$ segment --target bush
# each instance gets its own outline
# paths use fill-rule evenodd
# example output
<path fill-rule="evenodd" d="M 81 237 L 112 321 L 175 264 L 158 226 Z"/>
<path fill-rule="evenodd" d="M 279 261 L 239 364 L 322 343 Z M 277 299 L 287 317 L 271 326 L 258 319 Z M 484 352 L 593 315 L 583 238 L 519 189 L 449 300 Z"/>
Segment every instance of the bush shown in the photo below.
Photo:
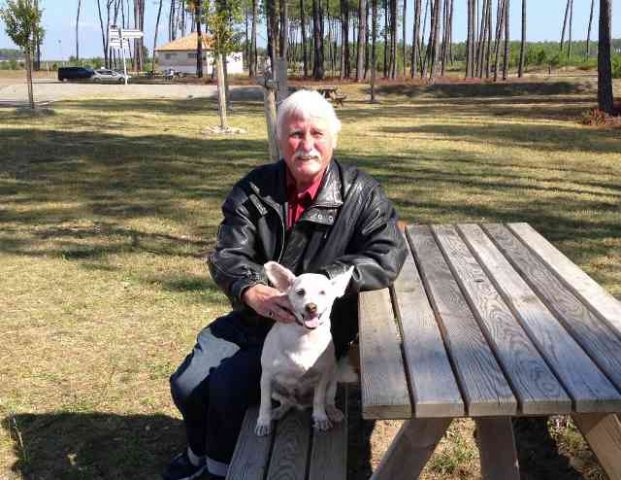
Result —
<path fill-rule="evenodd" d="M 621 78 L 621 56 L 617 55 L 612 58 L 612 78 Z"/>

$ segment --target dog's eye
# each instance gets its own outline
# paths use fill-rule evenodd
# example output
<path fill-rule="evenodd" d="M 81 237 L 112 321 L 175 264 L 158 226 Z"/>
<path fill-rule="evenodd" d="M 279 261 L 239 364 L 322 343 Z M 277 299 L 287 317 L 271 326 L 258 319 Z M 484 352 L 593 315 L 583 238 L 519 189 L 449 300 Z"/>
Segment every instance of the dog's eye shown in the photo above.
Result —
<path fill-rule="evenodd" d="M 321 295 L 325 295 L 326 294 L 325 290 L 322 290 L 318 293 Z"/>
<path fill-rule="evenodd" d="M 303 289 L 299 289 L 301 290 L 297 290 L 296 293 L 297 295 L 302 296 L 305 294 L 305 290 Z"/>

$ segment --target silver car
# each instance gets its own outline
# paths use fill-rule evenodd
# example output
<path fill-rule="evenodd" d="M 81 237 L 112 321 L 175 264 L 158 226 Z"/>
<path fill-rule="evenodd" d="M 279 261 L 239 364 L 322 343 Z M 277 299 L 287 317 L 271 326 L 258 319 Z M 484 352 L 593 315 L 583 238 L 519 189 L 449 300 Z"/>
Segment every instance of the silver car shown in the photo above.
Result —
<path fill-rule="evenodd" d="M 129 81 L 131 77 L 128 74 L 127 76 L 123 74 L 110 69 L 97 69 L 91 77 L 90 80 L 97 83 L 125 83 L 125 77 Z"/>

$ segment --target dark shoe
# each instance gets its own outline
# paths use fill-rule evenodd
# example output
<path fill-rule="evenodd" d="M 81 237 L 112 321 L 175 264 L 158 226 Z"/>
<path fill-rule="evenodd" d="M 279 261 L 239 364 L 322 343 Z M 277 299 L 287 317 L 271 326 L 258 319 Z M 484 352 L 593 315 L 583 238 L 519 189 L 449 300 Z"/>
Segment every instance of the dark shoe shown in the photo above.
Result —
<path fill-rule="evenodd" d="M 194 480 L 201 476 L 206 469 L 206 464 L 204 459 L 200 465 L 196 466 L 191 463 L 185 450 L 184 452 L 176 456 L 166 468 L 162 474 L 162 478 L 165 480 Z"/>

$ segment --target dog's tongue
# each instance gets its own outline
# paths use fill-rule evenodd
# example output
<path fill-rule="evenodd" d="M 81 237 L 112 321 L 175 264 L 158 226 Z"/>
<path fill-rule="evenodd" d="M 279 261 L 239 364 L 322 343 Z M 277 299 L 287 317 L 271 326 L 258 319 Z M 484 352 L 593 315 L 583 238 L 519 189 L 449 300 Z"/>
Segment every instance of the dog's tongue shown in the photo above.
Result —
<path fill-rule="evenodd" d="M 319 326 L 319 318 L 318 316 L 314 316 L 310 318 L 305 320 L 304 323 L 307 328 L 309 328 L 313 329 Z"/>

